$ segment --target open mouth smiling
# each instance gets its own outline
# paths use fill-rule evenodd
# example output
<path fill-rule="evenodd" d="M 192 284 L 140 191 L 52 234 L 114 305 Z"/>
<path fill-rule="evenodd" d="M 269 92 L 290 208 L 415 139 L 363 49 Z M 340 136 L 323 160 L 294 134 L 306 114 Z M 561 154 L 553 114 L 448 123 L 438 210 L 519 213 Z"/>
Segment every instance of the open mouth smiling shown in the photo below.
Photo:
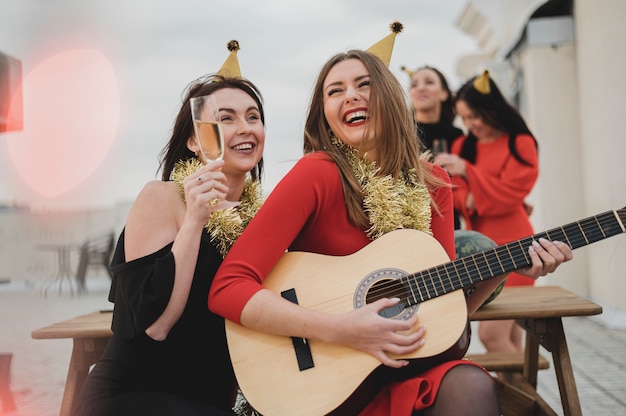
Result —
<path fill-rule="evenodd" d="M 346 124 L 353 125 L 357 123 L 363 123 L 366 121 L 367 117 L 367 112 L 364 110 L 356 110 L 358 111 L 351 112 L 345 115 L 344 117 L 344 121 Z"/>
<path fill-rule="evenodd" d="M 252 150 L 254 146 L 252 143 L 242 143 L 231 147 L 233 150 L 244 151 L 248 150 Z"/>

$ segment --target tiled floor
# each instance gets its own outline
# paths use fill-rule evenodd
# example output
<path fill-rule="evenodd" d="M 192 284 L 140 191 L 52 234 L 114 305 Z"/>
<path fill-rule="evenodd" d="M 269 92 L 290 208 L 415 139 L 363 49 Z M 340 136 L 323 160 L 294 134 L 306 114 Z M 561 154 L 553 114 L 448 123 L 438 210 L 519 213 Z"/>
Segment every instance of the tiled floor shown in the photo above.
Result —
<path fill-rule="evenodd" d="M 32 330 L 62 320 L 101 309 L 111 309 L 111 304 L 106 301 L 108 286 L 108 276 L 95 276 L 88 281 L 88 294 L 80 296 L 70 296 L 66 287 L 63 294 L 51 289 L 46 297 L 42 296 L 40 288 L 14 283 L 0 285 L 0 353 L 13 353 L 12 388 L 18 410 L 0 415 L 16 416 L 58 416 L 72 344 L 71 340 L 33 340 L 30 336 Z M 564 324 L 584 415 L 601 416 L 626 414 L 626 331 L 608 330 L 591 318 L 565 318 Z M 561 415 L 559 395 L 553 366 L 539 372 L 538 391 L 551 406 Z M 482 348 L 477 340 L 473 340 L 470 352 L 480 352 Z M 550 353 L 542 349 L 543 356 L 550 359 Z"/>
<path fill-rule="evenodd" d="M 626 415 L 626 331 L 620 330 L 608 330 L 590 318 L 564 318 L 564 325 L 582 407 L 583 415 Z M 558 409 L 560 402 L 553 366 L 552 369 L 540 372 L 538 389 L 554 409 Z"/>

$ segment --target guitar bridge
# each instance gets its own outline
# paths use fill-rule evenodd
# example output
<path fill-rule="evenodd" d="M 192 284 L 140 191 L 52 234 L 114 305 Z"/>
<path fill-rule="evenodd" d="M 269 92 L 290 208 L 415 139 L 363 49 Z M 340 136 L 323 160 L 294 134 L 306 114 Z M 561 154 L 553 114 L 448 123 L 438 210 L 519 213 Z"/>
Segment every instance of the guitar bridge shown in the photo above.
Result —
<path fill-rule="evenodd" d="M 309 344 L 307 338 L 293 337 L 289 337 L 291 338 L 300 372 L 314 367 L 314 364 Z M 281 296 L 292 303 L 298 304 L 297 296 L 295 290 L 296 289 L 289 289 L 281 292 Z"/>

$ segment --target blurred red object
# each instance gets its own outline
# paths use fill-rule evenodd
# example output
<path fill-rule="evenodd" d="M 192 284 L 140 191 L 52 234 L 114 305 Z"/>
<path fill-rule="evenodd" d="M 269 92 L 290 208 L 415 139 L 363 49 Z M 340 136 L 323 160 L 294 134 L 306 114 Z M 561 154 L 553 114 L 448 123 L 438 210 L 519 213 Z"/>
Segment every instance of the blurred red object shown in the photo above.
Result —
<path fill-rule="evenodd" d="M 22 79 L 22 66 L 21 61 L 0 52 L 0 133 L 15 131 L 21 131 L 23 128 L 23 94 L 21 85 Z"/>

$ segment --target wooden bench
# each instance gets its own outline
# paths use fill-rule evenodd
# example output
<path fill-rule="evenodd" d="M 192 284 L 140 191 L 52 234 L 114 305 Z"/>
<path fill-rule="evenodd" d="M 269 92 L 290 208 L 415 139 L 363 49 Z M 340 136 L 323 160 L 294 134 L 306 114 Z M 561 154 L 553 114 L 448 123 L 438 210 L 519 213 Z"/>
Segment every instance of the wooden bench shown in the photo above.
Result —
<path fill-rule="evenodd" d="M 478 363 L 490 372 L 522 372 L 524 367 L 525 357 L 524 352 L 518 353 L 492 353 L 472 354 L 468 354 L 465 358 Z M 538 369 L 548 369 L 550 365 L 546 358 L 540 355 L 539 354 L 538 363 Z"/>
<path fill-rule="evenodd" d="M 502 373 L 494 377 L 500 398 L 501 414 L 506 415 L 535 414 L 551 414 L 548 412 L 541 412 L 536 408 L 549 407 L 540 396 L 536 395 L 532 390 L 524 391 L 524 386 L 522 374 L 524 369 L 525 359 L 525 354 L 521 352 L 519 353 L 494 353 L 468 354 L 465 358 L 476 362 L 483 366 L 487 371 Z M 537 370 L 548 369 L 550 364 L 546 358 L 540 355 L 538 357 Z"/>
<path fill-rule="evenodd" d="M 488 354 L 472 354 L 467 356 L 481 364 L 490 371 L 508 370 L 522 373 L 520 378 L 511 383 L 495 379 L 499 390 L 502 414 L 506 416 L 535 415 L 553 416 L 557 415 L 536 391 L 538 369 L 548 368 L 548 361 L 539 355 L 539 344 L 552 353 L 552 360 L 559 388 L 564 416 L 582 416 L 581 408 L 563 326 L 562 318 L 570 316 L 589 316 L 602 313 L 602 307 L 559 287 L 508 287 L 492 302 L 473 314 L 471 319 L 475 321 L 501 319 L 515 319 L 526 331 L 526 353 L 504 355 Z M 61 407 L 60 416 L 71 416 L 74 400 L 87 376 L 90 367 L 98 359 L 111 335 L 111 313 L 94 312 L 32 331 L 33 339 L 73 339 L 73 348 Z"/>
<path fill-rule="evenodd" d="M 582 416 L 582 412 L 563 325 L 563 318 L 577 316 L 590 316 L 602 313 L 602 307 L 592 302 L 562 288 L 554 286 L 522 286 L 518 287 L 505 287 L 500 295 L 492 302 L 473 313 L 471 317 L 472 321 L 514 319 L 526 332 L 526 341 L 522 373 L 509 380 L 495 378 L 500 395 L 501 411 L 504 416 L 529 416 L 534 415 L 556 416 L 557 414 L 537 392 L 537 371 L 542 364 L 539 352 L 539 345 L 551 353 L 560 396 L 563 414 L 567 416 Z"/>

